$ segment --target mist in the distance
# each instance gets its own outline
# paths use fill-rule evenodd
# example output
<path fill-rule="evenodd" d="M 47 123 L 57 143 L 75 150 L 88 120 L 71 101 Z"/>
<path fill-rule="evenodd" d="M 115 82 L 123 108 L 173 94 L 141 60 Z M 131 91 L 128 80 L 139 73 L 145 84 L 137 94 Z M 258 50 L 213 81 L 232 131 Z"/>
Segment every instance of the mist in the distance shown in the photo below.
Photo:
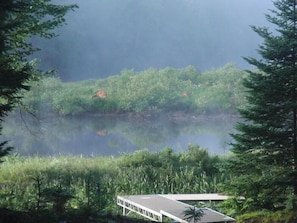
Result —
<path fill-rule="evenodd" d="M 249 65 L 241 58 L 245 56 L 257 57 L 257 49 L 262 40 L 249 26 L 269 26 L 264 14 L 269 12 L 273 5 L 271 0 L 150 0 L 60 0 L 60 4 L 71 4 L 75 3 L 80 7 L 66 16 L 68 25 L 61 27 L 58 31 L 59 37 L 49 40 L 35 40 L 35 44 L 43 50 L 36 55 L 42 59 L 44 69 L 55 69 L 63 81 L 74 81 L 88 79 L 102 78 L 112 75 L 119 74 L 122 69 L 144 70 L 151 67 L 158 68 L 170 67 L 181 68 L 191 65 L 202 71 L 223 66 L 229 62 L 233 62 L 240 68 L 249 68 Z"/>

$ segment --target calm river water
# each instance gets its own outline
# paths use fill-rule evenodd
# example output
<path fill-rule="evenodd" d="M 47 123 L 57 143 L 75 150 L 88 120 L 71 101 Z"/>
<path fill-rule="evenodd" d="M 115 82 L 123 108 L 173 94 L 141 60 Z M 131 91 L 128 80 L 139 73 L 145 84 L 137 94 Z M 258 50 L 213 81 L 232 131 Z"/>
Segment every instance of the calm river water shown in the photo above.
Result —
<path fill-rule="evenodd" d="M 4 140 L 10 140 L 9 145 L 16 147 L 13 151 L 23 155 L 34 155 L 36 154 L 44 156 L 49 155 L 69 154 L 74 155 L 112 155 L 117 156 L 122 153 L 128 153 L 142 149 L 147 149 L 150 151 L 159 151 L 166 147 L 171 147 L 177 152 L 187 150 L 188 145 L 192 144 L 207 148 L 210 154 L 224 154 L 229 151 L 230 133 L 234 131 L 234 126 L 236 119 L 229 116 L 209 116 L 199 117 L 167 114 L 154 117 L 116 116 L 62 117 L 49 117 L 36 119 L 32 117 L 27 117 L 15 116 L 7 118 L 4 124 L 3 134 L 0 138 L 0 143 Z"/>

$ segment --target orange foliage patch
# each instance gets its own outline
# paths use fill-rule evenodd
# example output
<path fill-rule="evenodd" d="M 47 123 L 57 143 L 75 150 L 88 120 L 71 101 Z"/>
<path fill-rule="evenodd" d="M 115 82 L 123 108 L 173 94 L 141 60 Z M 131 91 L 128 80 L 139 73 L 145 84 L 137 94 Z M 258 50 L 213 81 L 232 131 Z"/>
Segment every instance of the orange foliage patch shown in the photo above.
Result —
<path fill-rule="evenodd" d="M 95 95 L 93 95 L 93 99 L 95 97 L 103 98 L 106 98 L 107 97 L 107 93 L 104 91 L 98 91 L 98 93 L 97 91 Z"/>

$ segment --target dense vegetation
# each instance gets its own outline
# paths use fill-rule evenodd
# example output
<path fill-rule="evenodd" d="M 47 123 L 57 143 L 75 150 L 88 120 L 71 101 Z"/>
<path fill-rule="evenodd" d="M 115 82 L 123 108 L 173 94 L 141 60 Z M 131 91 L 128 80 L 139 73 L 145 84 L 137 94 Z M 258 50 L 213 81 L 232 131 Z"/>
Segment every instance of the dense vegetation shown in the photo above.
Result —
<path fill-rule="evenodd" d="M 254 31 L 262 37 L 264 41 L 259 50 L 262 59 L 246 58 L 248 62 L 259 69 L 250 71 L 243 83 L 247 90 L 247 104 L 246 108 L 239 110 L 240 114 L 244 121 L 236 126 L 237 132 L 233 136 L 235 142 L 232 147 L 232 151 L 235 155 L 233 159 L 229 162 L 229 171 L 233 173 L 236 177 L 229 188 L 232 193 L 245 196 L 250 203 L 243 212 L 249 212 L 259 210 L 267 210 L 274 211 L 287 209 L 297 211 L 297 69 L 296 65 L 297 55 L 297 2 L 292 0 L 281 0 L 274 3 L 276 9 L 272 11 L 272 15 L 267 15 L 267 20 L 277 26 L 276 32 L 272 32 L 264 27 L 252 27 Z"/>
<path fill-rule="evenodd" d="M 57 220 L 67 220 L 67 222 L 110 222 L 110 218 L 117 222 L 124 222 L 123 217 L 115 217 L 121 215 L 122 210 L 116 204 L 116 195 L 177 193 L 207 193 L 224 192 L 224 187 L 234 180 L 233 174 L 225 171 L 223 167 L 228 159 L 223 157 L 210 156 L 206 150 L 195 145 L 190 145 L 184 152 L 176 153 L 170 147 L 158 152 L 150 152 L 146 150 L 137 151 L 131 154 L 123 154 L 119 157 L 80 157 L 76 156 L 34 157 L 28 157 L 13 155 L 5 157 L 5 162 L 1 164 L 0 187 L 0 211 L 11 209 L 15 211 L 13 216 L 0 215 L 0 222 L 6 219 L 15 219 L 19 221 L 18 216 L 23 218 L 21 222 L 57 222 Z M 250 200 L 232 199 L 220 203 L 191 203 L 198 206 L 206 206 L 238 218 L 238 222 L 265 222 L 264 218 L 269 222 L 295 222 L 296 211 L 290 210 L 271 212 L 265 210 L 250 214 L 244 214 L 240 216 L 250 204 Z M 129 217 L 138 218 L 136 214 Z M 132 222 L 131 218 L 125 222 Z"/>
<path fill-rule="evenodd" d="M 0 185 L 0 207 L 1 221 L 6 221 L 3 211 L 10 209 L 21 212 L 26 211 L 26 218 L 32 221 L 51 222 L 77 216 L 89 221 L 101 217 L 105 214 L 118 214 L 114 200 L 117 194 L 229 192 L 236 197 L 225 202 L 220 206 L 211 206 L 216 209 L 224 208 L 224 212 L 233 216 L 240 214 L 239 221 L 250 222 L 296 222 L 297 196 L 297 115 L 296 93 L 297 75 L 296 69 L 297 49 L 297 5 L 295 0 L 276 0 L 274 4 L 277 10 L 272 10 L 274 16 L 267 16 L 268 21 L 277 26 L 276 34 L 265 28 L 251 27 L 265 40 L 259 51 L 263 59 L 245 58 L 249 63 L 258 69 L 249 71 L 241 86 L 241 81 L 246 73 L 228 65 L 221 69 L 200 73 L 192 67 L 178 70 L 170 68 L 159 70 L 150 69 L 142 72 L 126 70 L 119 75 L 102 80 L 91 80 L 78 83 L 63 83 L 54 78 L 43 79 L 39 84 L 30 82 L 41 74 L 32 63 L 27 61 L 27 57 L 35 51 L 27 41 L 29 37 L 37 34 L 48 38 L 55 36 L 50 31 L 64 22 L 63 15 L 74 6 L 65 7 L 48 4 L 50 0 L 37 1 L 27 4 L 12 0 L 0 4 L 0 61 L 2 65 L 0 69 L 1 86 L 0 91 L 0 124 L 5 116 L 12 110 L 17 103 L 24 103 L 29 110 L 40 111 L 46 110 L 63 115 L 72 115 L 112 113 L 143 113 L 176 111 L 191 112 L 203 114 L 234 112 L 239 108 L 239 112 L 244 121 L 237 125 L 237 131 L 233 136 L 235 140 L 232 150 L 234 156 L 228 158 L 210 157 L 206 151 L 196 146 L 189 146 L 188 151 L 176 154 L 170 147 L 155 153 L 143 151 L 123 155 L 118 158 L 108 157 L 57 157 L 49 158 L 9 156 L 1 166 Z M 0 157 L 6 156 L 10 148 L 5 148 L 6 142 L 0 143 Z M 103 97 L 91 97 L 99 90 L 103 92 Z M 247 89 L 247 101 L 243 100 L 244 89 Z M 21 92 L 28 90 L 31 84 L 33 88 L 28 92 Z M 24 101 L 19 100 L 25 95 Z"/>
<path fill-rule="evenodd" d="M 28 84 L 29 81 L 36 80 L 45 73 L 37 69 L 36 64 L 36 60 L 31 61 L 27 58 L 37 50 L 28 40 L 31 36 L 39 36 L 45 38 L 51 38 L 55 36 L 54 30 L 65 23 L 64 15 L 70 10 L 76 7 L 75 5 L 64 6 L 52 4 L 50 0 L 38 1 L 40 0 L 24 1 L 7 0 L 7 1 L 0 1 L 0 87 L 0 134 L 1 136 L 3 118 L 7 116 L 9 112 L 13 110 L 17 104 L 21 104 L 22 91 L 27 91 L 31 88 Z M 7 146 L 7 141 L 0 142 L 0 157 L 7 155 L 12 148 Z"/>
<path fill-rule="evenodd" d="M 78 82 L 63 83 L 58 78 L 47 78 L 38 83 L 34 84 L 30 92 L 25 94 L 24 103 L 32 109 L 41 112 L 45 109 L 63 115 L 76 115 L 90 113 L 105 114 L 135 112 L 138 113 L 167 111 L 175 111 L 192 112 L 201 114 L 222 113 L 235 113 L 237 108 L 244 104 L 244 91 L 241 84 L 242 78 L 246 75 L 245 71 L 239 70 L 233 64 L 228 64 L 222 68 L 212 70 L 202 73 L 191 66 L 182 69 L 166 68 L 159 70 L 151 69 L 140 72 L 135 72 L 132 70 L 123 70 L 120 75 L 112 76 L 105 79 L 89 80 Z M 91 98 L 98 91 L 104 91 L 108 95 L 104 98 Z"/>
<path fill-rule="evenodd" d="M 111 157 L 53 157 L 49 158 L 9 156 L 5 158 L 5 162 L 1 165 L 0 186 L 0 207 L 21 211 L 29 211 L 32 218 L 48 216 L 48 222 L 53 222 L 57 219 L 76 214 L 78 216 L 87 219 L 91 216 L 95 218 L 104 215 L 112 213 L 114 216 L 122 212 L 116 205 L 116 195 L 179 193 L 203 193 L 220 192 L 220 185 L 230 182 L 230 174 L 226 173 L 220 169 L 220 164 L 225 160 L 216 156 L 209 156 L 206 150 L 195 146 L 189 146 L 185 152 L 175 153 L 170 147 L 158 152 L 151 153 L 146 150 L 137 151 L 132 154 L 124 154 L 117 158 Z M 214 202 L 211 208 L 219 209 Z"/>

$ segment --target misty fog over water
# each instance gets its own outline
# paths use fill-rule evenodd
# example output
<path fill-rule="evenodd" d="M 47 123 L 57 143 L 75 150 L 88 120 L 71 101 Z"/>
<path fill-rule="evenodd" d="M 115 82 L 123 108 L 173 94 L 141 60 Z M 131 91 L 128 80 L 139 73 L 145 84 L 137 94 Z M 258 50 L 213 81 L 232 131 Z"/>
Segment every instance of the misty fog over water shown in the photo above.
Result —
<path fill-rule="evenodd" d="M 62 4 L 69 4 L 76 3 L 79 7 L 75 12 L 71 12 L 66 16 L 68 25 L 61 27 L 57 32 L 59 36 L 51 40 L 34 39 L 33 42 L 43 50 L 35 55 L 43 60 L 43 69 L 55 69 L 63 81 L 72 81 L 103 78 L 112 75 L 119 74 L 122 69 L 144 70 L 151 67 L 159 69 L 166 67 L 182 68 L 191 65 L 202 71 L 223 66 L 229 62 L 233 62 L 240 68 L 250 68 L 242 57 L 252 56 L 257 57 L 257 49 L 262 40 L 258 36 L 249 26 L 270 26 L 265 17 L 264 13 L 269 13 L 268 9 L 273 9 L 272 0 L 130 0 L 58 0 Z"/>
<path fill-rule="evenodd" d="M 204 119 L 178 120 L 172 119 L 165 116 L 161 116 L 148 120 L 137 120 L 126 117 L 54 117 L 38 120 L 29 116 L 24 119 L 19 116 L 14 116 L 6 119 L 4 125 L 3 134 L 10 142 L 8 144 L 16 148 L 12 151 L 24 155 L 41 155 L 41 156 L 62 154 L 67 155 L 82 155 L 86 156 L 95 155 L 110 155 L 117 156 L 122 153 L 130 153 L 142 149 L 147 149 L 150 151 L 159 151 L 167 147 L 171 147 L 174 151 L 179 152 L 187 150 L 189 144 L 198 145 L 208 150 L 210 154 L 225 154 L 229 152 L 229 144 L 232 141 L 229 135 L 233 130 L 233 126 L 236 120 L 229 116 L 224 117 Z"/>
<path fill-rule="evenodd" d="M 42 60 L 42 70 L 56 69 L 58 77 L 64 82 L 103 78 L 119 74 L 122 69 L 132 69 L 140 71 L 152 68 L 161 69 L 167 67 L 184 68 L 191 65 L 202 71 L 223 67 L 226 63 L 233 62 L 240 69 L 251 69 L 242 57 L 258 57 L 257 50 L 262 40 L 249 26 L 270 26 L 266 19 L 264 14 L 269 12 L 273 5 L 271 0 L 96 0 L 56 0 L 55 3 L 68 4 L 76 4 L 80 7 L 66 16 L 68 25 L 62 27 L 57 30 L 59 37 L 49 40 L 43 40 L 35 37 L 31 40 L 35 46 L 43 50 L 33 55 Z M 116 155 L 141 149 L 147 149 L 151 151 L 157 151 L 169 146 L 176 151 L 185 151 L 189 144 L 196 144 L 208 149 L 210 153 L 221 154 L 228 152 L 228 143 L 231 139 L 229 134 L 233 131 L 234 120 L 210 120 L 203 122 L 177 122 L 173 120 L 164 121 L 160 119 L 140 122 L 133 120 L 109 118 L 80 117 L 74 118 L 64 117 L 42 120 L 38 122 L 29 118 L 25 123 L 19 118 L 9 117 L 4 124 L 3 134 L 10 144 L 15 147 L 14 151 L 24 155 L 40 154 L 45 155 L 70 154 L 97 155 Z"/>

